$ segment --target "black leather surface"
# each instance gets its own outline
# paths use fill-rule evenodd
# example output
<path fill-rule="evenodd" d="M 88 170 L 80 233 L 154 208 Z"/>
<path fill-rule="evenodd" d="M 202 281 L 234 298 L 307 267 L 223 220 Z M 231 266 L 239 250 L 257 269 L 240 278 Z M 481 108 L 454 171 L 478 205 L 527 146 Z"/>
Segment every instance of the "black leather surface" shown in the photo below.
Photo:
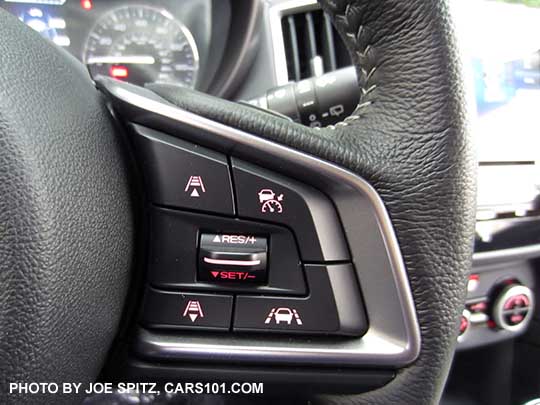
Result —
<path fill-rule="evenodd" d="M 115 138 L 112 122 L 102 100 L 81 64 L 25 26 L 14 17 L 0 10 L 0 328 L 0 403 L 77 403 L 77 397 L 29 395 L 7 395 L 9 382 L 90 382 L 97 377 L 117 328 L 127 287 L 132 251 L 132 218 L 125 165 L 122 159 L 120 140 Z"/>
<path fill-rule="evenodd" d="M 335 404 L 437 404 L 445 382 L 455 346 L 458 320 L 464 304 L 466 278 L 471 262 L 475 204 L 475 165 L 467 132 L 460 74 L 447 6 L 444 1 L 433 0 L 355 1 L 323 1 L 323 6 L 344 36 L 358 66 L 361 100 L 355 116 L 333 129 L 311 130 L 242 106 L 209 97 L 198 93 L 162 85 L 151 85 L 151 89 L 178 106 L 246 131 L 281 142 L 339 164 L 358 173 L 370 182 L 381 195 L 391 216 L 406 264 L 421 328 L 422 344 L 420 356 L 414 364 L 400 371 L 393 382 L 375 392 L 354 396 L 317 398 L 321 402 Z"/>

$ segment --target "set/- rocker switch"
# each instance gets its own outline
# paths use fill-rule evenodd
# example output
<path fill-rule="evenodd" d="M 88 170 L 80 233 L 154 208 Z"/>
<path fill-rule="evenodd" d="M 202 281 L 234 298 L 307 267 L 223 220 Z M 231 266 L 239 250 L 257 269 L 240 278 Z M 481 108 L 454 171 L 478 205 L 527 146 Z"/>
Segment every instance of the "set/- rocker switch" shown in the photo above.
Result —
<path fill-rule="evenodd" d="M 249 235 L 208 233 L 202 233 L 200 239 L 198 261 L 198 280 L 203 281 L 221 283 L 251 283 L 264 284 L 267 280 L 267 265 L 268 243 L 265 237 Z"/>

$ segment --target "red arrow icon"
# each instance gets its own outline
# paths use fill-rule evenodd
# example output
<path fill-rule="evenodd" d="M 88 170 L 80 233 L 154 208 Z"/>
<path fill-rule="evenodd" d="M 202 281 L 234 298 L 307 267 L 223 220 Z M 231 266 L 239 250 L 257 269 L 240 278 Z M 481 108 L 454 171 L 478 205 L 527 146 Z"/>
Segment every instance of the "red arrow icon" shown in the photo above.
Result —
<path fill-rule="evenodd" d="M 219 274 L 219 272 L 217 271 L 211 271 L 211 275 L 212 274 L 214 278 L 218 278 L 217 277 Z"/>

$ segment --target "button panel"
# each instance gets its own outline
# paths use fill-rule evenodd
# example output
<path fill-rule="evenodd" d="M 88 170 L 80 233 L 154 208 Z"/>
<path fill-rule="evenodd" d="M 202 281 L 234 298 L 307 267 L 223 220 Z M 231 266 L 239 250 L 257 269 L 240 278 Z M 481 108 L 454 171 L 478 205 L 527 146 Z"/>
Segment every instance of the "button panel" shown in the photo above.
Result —
<path fill-rule="evenodd" d="M 153 130 L 136 125 L 132 125 L 135 133 L 134 139 L 136 148 L 152 201 L 158 205 L 234 215 L 233 196 L 228 164 L 226 156 L 205 148 L 188 143 Z"/>
<path fill-rule="evenodd" d="M 233 300 L 233 296 L 227 295 L 194 294 L 160 291 L 152 288 L 148 288 L 145 295 L 143 307 L 142 324 L 150 328 L 203 329 L 221 331 L 228 331 L 230 326 Z"/>
<path fill-rule="evenodd" d="M 325 195 L 311 187 L 306 185 L 270 172 L 236 159 L 232 159 L 232 164 L 238 207 L 239 216 L 280 223 L 286 225 L 293 229 L 298 240 L 302 259 L 307 262 L 342 261 L 350 260 L 348 249 L 343 234 L 334 206 Z"/>
<path fill-rule="evenodd" d="M 134 337 L 133 350 L 143 357 L 192 364 L 197 361 L 227 364 L 256 364 L 273 366 L 318 367 L 324 369 L 335 367 L 383 367 L 395 369 L 411 364 L 420 354 L 420 332 L 403 259 L 386 209 L 378 193 L 361 177 L 318 158 L 202 117 L 195 116 L 164 101 L 147 89 L 104 78 L 96 83 L 110 98 L 111 104 L 123 114 L 124 118 L 168 131 L 176 136 L 258 164 L 316 188 L 329 197 L 343 223 L 337 225 L 346 232 L 351 259 L 343 261 L 356 264 L 355 276 L 359 278 L 350 288 L 363 287 L 363 296 L 370 311 L 370 323 L 365 337 L 350 337 L 346 339 L 280 337 L 270 334 L 237 333 L 233 334 L 199 332 L 174 334 L 153 330 L 139 329 Z M 234 289 L 234 295 L 257 295 L 257 292 L 246 292 Z M 211 227 L 202 232 L 233 232 Z M 292 226 L 284 225 L 297 238 L 297 232 Z M 268 254 L 272 256 L 273 244 L 270 237 Z M 152 243 L 152 235 L 144 235 L 146 240 Z M 269 257 L 269 279 L 273 260 Z M 175 287 L 170 290 L 194 291 Z M 287 292 L 274 295 L 288 296 Z M 238 230 L 240 234 L 249 232 Z"/>
<path fill-rule="evenodd" d="M 148 285 L 143 305 L 141 323 L 148 328 L 174 328 L 242 332 L 268 332 L 289 334 L 362 336 L 367 330 L 367 321 L 355 272 L 341 225 L 332 201 L 324 194 L 312 187 L 234 158 L 230 167 L 226 156 L 138 125 L 132 125 L 135 146 L 152 201 L 149 242 Z"/>

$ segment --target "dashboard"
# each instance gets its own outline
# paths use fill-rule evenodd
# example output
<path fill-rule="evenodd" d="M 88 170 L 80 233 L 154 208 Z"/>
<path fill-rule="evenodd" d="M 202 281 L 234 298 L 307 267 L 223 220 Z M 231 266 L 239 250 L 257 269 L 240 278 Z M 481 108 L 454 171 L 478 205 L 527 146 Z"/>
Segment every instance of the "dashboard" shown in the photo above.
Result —
<path fill-rule="evenodd" d="M 173 0 L 132 1 L 120 0 L 3 0 L 0 5 L 43 36 L 61 47 L 86 64 L 92 76 L 105 75 L 139 85 L 151 83 L 164 83 L 205 90 L 213 78 L 222 56 L 230 22 L 230 5 L 228 1 L 198 0 L 177 1 Z"/>

